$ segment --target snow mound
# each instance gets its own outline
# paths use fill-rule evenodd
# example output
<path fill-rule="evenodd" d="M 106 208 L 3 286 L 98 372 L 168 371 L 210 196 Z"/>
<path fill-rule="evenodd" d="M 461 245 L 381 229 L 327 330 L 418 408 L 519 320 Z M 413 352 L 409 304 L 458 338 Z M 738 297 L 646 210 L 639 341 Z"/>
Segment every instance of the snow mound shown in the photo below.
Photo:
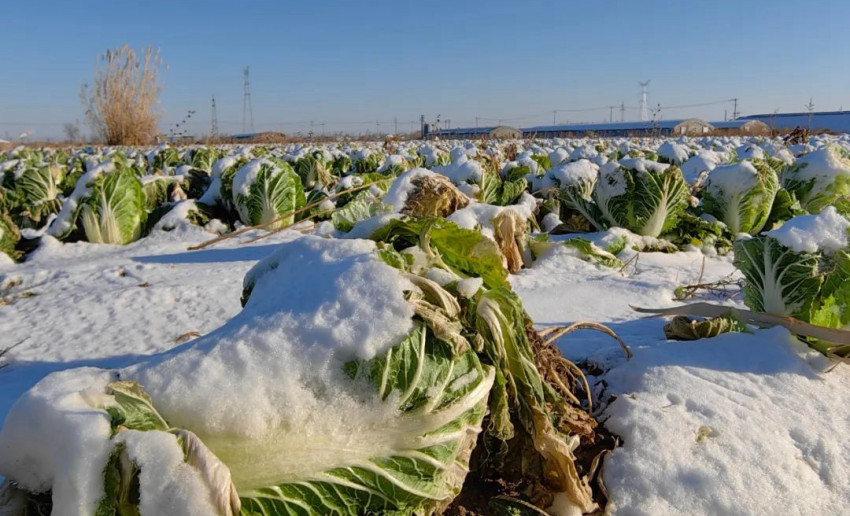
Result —
<path fill-rule="evenodd" d="M 848 231 L 850 231 L 850 221 L 839 214 L 835 207 L 831 206 L 826 208 L 819 215 L 803 215 L 792 218 L 778 229 L 765 233 L 777 240 L 783 245 L 796 251 L 813 253 L 821 251 L 827 254 L 831 254 L 848 246 Z"/>
<path fill-rule="evenodd" d="M 758 172 L 754 165 L 749 161 L 743 161 L 735 164 L 719 166 L 709 172 L 706 189 L 714 195 L 720 197 L 731 197 L 743 194 L 750 190 L 758 184 Z"/>

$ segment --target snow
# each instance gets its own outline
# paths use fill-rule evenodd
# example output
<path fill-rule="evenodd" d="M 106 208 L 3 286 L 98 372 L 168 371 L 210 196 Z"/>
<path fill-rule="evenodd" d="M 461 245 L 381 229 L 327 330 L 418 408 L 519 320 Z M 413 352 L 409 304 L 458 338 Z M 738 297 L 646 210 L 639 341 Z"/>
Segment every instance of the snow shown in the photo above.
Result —
<path fill-rule="evenodd" d="M 407 198 L 416 188 L 414 181 L 418 179 L 430 176 L 435 177 L 436 173 L 424 168 L 415 168 L 398 176 L 391 184 L 382 202 L 393 207 L 395 212 L 401 212 L 406 204 Z"/>
<path fill-rule="evenodd" d="M 242 156 L 238 155 L 231 154 L 215 161 L 212 166 L 210 176 L 215 179 L 220 178 L 223 173 L 229 168 L 233 166 Z"/>
<path fill-rule="evenodd" d="M 470 158 L 465 154 L 448 165 L 444 166 L 433 166 L 432 170 L 445 176 L 450 179 L 453 183 L 463 183 L 470 182 L 479 183 L 483 173 L 483 168 L 479 162 Z"/>
<path fill-rule="evenodd" d="M 692 186 L 698 186 L 702 174 L 712 170 L 717 166 L 719 161 L 714 151 L 704 151 L 690 158 L 682 164 L 680 168 L 686 181 Z"/>
<path fill-rule="evenodd" d="M 121 433 L 116 437 L 116 442 L 125 443 L 129 458 L 139 466 L 140 501 L 139 506 L 141 515 L 157 515 L 192 516 L 198 514 L 219 514 L 212 502 L 212 494 L 196 468 L 184 462 L 183 448 L 178 444 L 176 436 L 171 433 L 129 430 Z M 191 505 L 186 503 L 187 499 L 192 501 Z"/>
<path fill-rule="evenodd" d="M 483 235 L 495 241 L 494 227 L 493 220 L 501 213 L 506 210 L 514 211 L 522 218 L 527 220 L 533 217 L 533 211 L 536 206 L 536 199 L 525 192 L 518 200 L 516 204 L 503 207 L 493 205 L 471 202 L 467 207 L 457 210 L 445 219 L 454 222 L 463 228 L 470 229 L 479 229 Z"/>
<path fill-rule="evenodd" d="M 18 400 L 8 413 L 0 437 L 0 471 L 24 488 L 38 493 L 53 488 L 54 516 L 94 514 L 97 502 L 103 495 L 102 469 L 112 451 L 109 439 L 111 431 L 108 414 L 91 407 L 103 396 L 105 386 L 111 379 L 111 372 L 92 368 L 79 368 L 55 373 L 41 381 Z"/>
<path fill-rule="evenodd" d="M 712 339 L 689 342 L 664 341 L 661 319 L 641 319 L 628 305 L 661 307 L 677 304 L 672 298 L 674 286 L 697 282 L 704 258 L 698 253 L 643 253 L 625 278 L 615 270 L 596 267 L 571 257 L 559 245 L 528 269 L 510 279 L 535 323 L 541 327 L 565 325 L 578 320 L 593 320 L 609 325 L 631 347 L 635 357 L 627 362 L 616 343 L 605 335 L 585 331 L 562 338 L 558 345 L 568 358 L 592 360 L 608 370 L 603 376 L 588 378 L 598 393 L 602 388 L 601 379 L 607 383 L 607 393 L 618 397 L 602 415 L 606 427 L 622 438 L 623 444 L 605 460 L 604 478 L 611 500 L 610 515 L 702 514 L 840 514 L 850 502 L 850 470 L 841 436 L 850 421 L 846 406 L 850 369 L 840 366 L 825 374 L 823 357 L 802 347 L 783 329 L 756 331 L 755 335 L 729 334 Z M 707 258 L 702 281 L 715 281 L 734 271 L 728 258 Z M 740 306 L 740 301 L 708 299 Z"/>
<path fill-rule="evenodd" d="M 91 194 L 91 185 L 100 175 L 111 173 L 115 170 L 115 164 L 111 161 L 107 161 L 102 163 L 91 170 L 83 174 L 78 180 L 72 193 L 63 203 L 60 211 L 47 230 L 47 234 L 53 236 L 60 236 L 64 235 L 70 231 L 74 222 L 74 218 L 80 201 Z"/>
<path fill-rule="evenodd" d="M 688 149 L 684 146 L 673 141 L 666 141 L 660 145 L 657 151 L 658 155 L 667 159 L 679 166 L 687 160 L 688 160 L 689 154 Z"/>
<path fill-rule="evenodd" d="M 541 221 L 541 225 L 544 232 L 549 232 L 559 226 L 562 222 L 558 215 L 554 211 L 544 216 Z"/>
<path fill-rule="evenodd" d="M 595 188 L 596 195 L 603 199 L 608 199 L 626 193 L 627 189 L 627 184 L 625 176 L 618 163 L 613 161 L 600 167 L 598 179 Z"/>
<path fill-rule="evenodd" d="M 801 156 L 790 171 L 790 177 L 804 183 L 814 180 L 814 184 L 807 198 L 812 198 L 823 192 L 837 181 L 839 177 L 850 177 L 850 159 L 842 157 L 837 146 L 828 146 Z"/>
<path fill-rule="evenodd" d="M 754 165 L 749 161 L 743 161 L 734 164 L 719 166 L 709 172 L 706 186 L 706 190 L 715 196 L 723 198 L 730 198 L 744 194 L 758 184 L 759 176 L 758 172 Z"/>
<path fill-rule="evenodd" d="M 248 196 L 250 193 L 250 189 L 260 172 L 263 165 L 269 165 L 272 169 L 279 170 L 270 161 L 261 158 L 250 161 L 241 167 L 236 173 L 233 178 L 232 192 L 233 192 L 232 202 L 236 203 L 238 196 Z"/>
<path fill-rule="evenodd" d="M 184 200 L 178 202 L 154 225 L 154 229 L 161 230 L 170 230 L 192 224 L 188 220 L 188 214 L 192 211 L 199 211 L 194 200 Z"/>
<path fill-rule="evenodd" d="M 339 391 L 349 383 L 342 372 L 342 363 L 355 358 L 368 359 L 396 344 L 412 329 L 412 311 L 401 291 L 414 289 L 397 271 L 379 261 L 373 252 L 375 243 L 362 240 L 333 240 L 316 237 L 305 237 L 283 245 L 273 255 L 258 263 L 246 276 L 246 287 L 256 280 L 245 309 L 218 329 L 173 352 L 124 370 L 121 378 L 139 381 L 156 402 L 162 414 L 172 425 L 193 430 L 204 440 L 204 435 L 238 435 L 257 439 L 282 425 L 310 421 L 320 406 L 334 404 L 324 397 L 339 398 L 341 404 L 351 401 Z"/>
<path fill-rule="evenodd" d="M 850 222 L 837 211 L 835 207 L 829 206 L 817 215 L 801 215 L 793 218 L 777 229 L 770 231 L 765 234 L 778 240 L 781 244 L 798 252 L 823 252 L 827 255 L 848 247 L 848 231 L 850 231 Z"/>
<path fill-rule="evenodd" d="M 375 244 L 361 240 L 399 215 L 390 213 L 359 222 L 342 240 L 307 238 L 289 229 L 255 244 L 241 245 L 261 233 L 251 232 L 199 252 L 185 249 L 212 236 L 191 224 L 172 232 L 158 231 L 127 246 L 63 243 L 48 235 L 22 265 L 0 264 L 0 290 L 14 302 L 0 308 L 1 347 L 21 342 L 2 359 L 9 365 L 0 370 L 0 472 L 30 489 L 54 491 L 54 514 L 90 514 L 102 494 L 102 467 L 111 448 L 108 419 L 96 406 L 107 383 L 117 378 L 141 381 L 171 424 L 193 429 L 217 454 L 227 447 L 221 433 L 258 437 L 309 414 L 303 433 L 329 433 L 352 414 L 364 413 L 362 394 L 356 387 L 342 389 L 339 362 L 346 357 L 371 356 L 403 335 L 412 317 L 399 293 L 408 286 L 392 269 L 369 257 Z M 601 333 L 582 331 L 560 338 L 557 344 L 568 358 L 596 363 L 604 372 L 589 378 L 599 408 L 610 394 L 617 398 L 598 413 L 606 428 L 619 436 L 623 445 L 605 458 L 603 471 L 613 515 L 722 514 L 843 514 L 850 505 L 850 468 L 844 440 L 850 423 L 850 368 L 841 363 L 827 373 L 830 364 L 779 328 L 689 342 L 665 341 L 660 318 L 643 318 L 629 306 L 667 307 L 681 303 L 672 298 L 677 286 L 738 276 L 730 256 L 707 256 L 695 251 L 668 254 L 632 251 L 631 246 L 651 247 L 658 242 L 615 228 L 602 233 L 550 236 L 553 242 L 582 236 L 603 248 L 626 242 L 618 257 L 627 265 L 621 270 L 587 263 L 557 244 L 509 280 L 539 328 L 591 319 L 610 326 L 631 348 L 635 356 L 627 362 L 616 342 Z M 143 469 L 143 514 L 178 514 L 187 508 L 174 497 L 191 493 L 196 514 L 209 514 L 208 493 L 184 462 L 172 435 L 128 432 L 119 435 Z M 850 223 L 829 207 L 820 214 L 797 217 L 769 235 L 795 250 L 832 252 L 847 247 Z M 686 176 L 709 170 L 712 183 L 741 189 L 752 172 L 746 162 L 725 167 L 729 151 L 749 141 L 738 137 L 698 140 L 704 150 L 681 165 Z M 790 148 L 812 165 L 799 170 L 814 177 L 844 173 L 824 137 L 815 137 L 810 145 Z M 502 208 L 473 203 L 451 216 L 465 227 L 488 226 L 501 209 L 513 209 L 529 216 L 535 200 L 524 195 L 517 206 Z M 598 155 L 590 142 L 530 145 L 536 154 L 592 158 Z M 245 274 L 259 263 L 253 275 L 265 270 L 244 311 L 239 305 Z M 393 197 L 403 205 L 413 176 L 409 171 L 395 182 Z M 741 296 L 703 295 L 692 299 L 742 307 Z M 461 296 L 473 297 L 483 283 L 472 277 L 456 283 Z M 624 140 L 610 148 L 654 149 L 658 145 Z M 573 507 L 560 497 L 549 512 L 573 515 Z M 601 166 L 601 175 L 623 176 L 615 162 Z M 451 278 L 433 269 L 427 276 L 444 283 Z M 763 144 L 767 154 L 780 155 L 786 149 Z M 175 218 L 190 207 L 188 200 L 173 209 Z M 457 162 L 467 156 L 456 149 L 451 152 Z M 328 237 L 343 237 L 331 229 L 322 230 Z"/>
<path fill-rule="evenodd" d="M 665 171 L 669 166 L 669 165 L 657 162 L 640 157 L 641 158 L 624 158 L 619 161 L 620 165 L 627 169 L 634 170 L 641 173 L 659 173 Z"/>
<path fill-rule="evenodd" d="M 584 158 L 579 160 L 572 162 L 553 168 L 547 175 L 557 180 L 561 186 L 572 186 L 584 182 L 595 182 L 598 176 L 599 171 L 599 167 Z"/>
<path fill-rule="evenodd" d="M 483 285 L 483 280 L 480 278 L 469 278 L 458 281 L 457 286 L 458 291 L 461 296 L 467 298 L 472 298 L 480 289 Z"/>

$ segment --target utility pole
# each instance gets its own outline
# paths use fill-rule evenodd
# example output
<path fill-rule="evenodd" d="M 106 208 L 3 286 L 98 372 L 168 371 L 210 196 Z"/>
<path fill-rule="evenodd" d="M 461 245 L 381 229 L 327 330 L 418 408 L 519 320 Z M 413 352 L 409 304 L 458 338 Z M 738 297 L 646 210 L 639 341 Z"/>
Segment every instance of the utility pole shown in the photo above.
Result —
<path fill-rule="evenodd" d="M 624 102 L 621 102 L 620 109 L 620 121 L 621 123 L 624 122 L 625 106 Z"/>
<path fill-rule="evenodd" d="M 425 117 L 424 115 L 420 115 L 420 138 L 424 138 L 425 132 Z"/>
<path fill-rule="evenodd" d="M 216 103 L 214 95 L 212 95 L 211 102 L 211 129 L 210 134 L 212 138 L 216 138 L 218 135 L 218 123 L 217 116 Z"/>
<path fill-rule="evenodd" d="M 737 109 L 738 103 L 738 98 L 733 98 L 733 110 L 732 119 L 734 120 L 738 118 L 738 107 Z"/>
<path fill-rule="evenodd" d="M 613 110 L 615 106 L 609 106 L 609 123 L 613 123 Z"/>
<path fill-rule="evenodd" d="M 648 90 L 648 85 L 650 84 L 650 80 L 643 82 L 638 82 L 641 88 L 640 97 L 640 113 L 641 121 L 645 121 L 649 120 L 648 105 L 647 106 Z"/>
<path fill-rule="evenodd" d="M 249 67 L 245 67 L 243 70 L 243 112 L 242 129 L 243 133 L 250 132 L 254 132 L 254 122 L 251 101 L 250 86 L 249 71 Z"/>

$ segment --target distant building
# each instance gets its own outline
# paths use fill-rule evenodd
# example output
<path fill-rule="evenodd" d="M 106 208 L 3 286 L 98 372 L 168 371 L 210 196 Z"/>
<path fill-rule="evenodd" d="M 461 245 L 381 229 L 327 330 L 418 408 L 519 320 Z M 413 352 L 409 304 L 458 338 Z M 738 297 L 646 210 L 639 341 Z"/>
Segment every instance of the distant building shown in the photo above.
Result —
<path fill-rule="evenodd" d="M 498 126 L 493 128 L 488 132 L 488 137 L 496 139 L 514 139 L 521 138 L 523 133 L 521 129 L 509 126 Z"/>
<path fill-rule="evenodd" d="M 737 120 L 757 120 L 763 122 L 770 128 L 777 130 L 791 130 L 798 126 L 809 130 L 809 120 L 811 115 L 811 130 L 816 131 L 829 131 L 837 133 L 850 133 L 850 111 L 832 111 L 830 112 L 803 112 L 793 113 L 759 114 L 741 117 Z"/>
<path fill-rule="evenodd" d="M 509 126 L 496 126 L 494 127 L 466 128 L 456 128 L 431 131 L 426 132 L 426 136 L 460 139 L 491 138 L 496 139 L 510 139 L 521 138 L 525 130 Z"/>
<path fill-rule="evenodd" d="M 690 118 L 682 121 L 673 127 L 672 134 L 677 135 L 683 135 L 698 136 L 706 134 L 712 131 L 714 127 L 712 124 L 698 118 Z"/>
<path fill-rule="evenodd" d="M 742 133 L 750 135 L 765 135 L 770 134 L 771 130 L 770 126 L 760 120 L 739 118 L 734 120 L 713 122 L 711 123 L 718 132 L 723 132 L 725 131 Z"/>

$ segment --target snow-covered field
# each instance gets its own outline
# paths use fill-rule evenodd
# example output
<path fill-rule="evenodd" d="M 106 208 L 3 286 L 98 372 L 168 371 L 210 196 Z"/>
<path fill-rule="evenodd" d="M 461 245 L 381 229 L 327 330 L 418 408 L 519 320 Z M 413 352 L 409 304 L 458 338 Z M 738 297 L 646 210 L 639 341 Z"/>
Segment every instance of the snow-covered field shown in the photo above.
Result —
<path fill-rule="evenodd" d="M 607 427 L 622 438 L 622 445 L 605 460 L 605 476 L 613 514 L 841 514 L 850 504 L 850 464 L 843 441 L 850 424 L 850 369 L 842 365 L 827 373 L 825 359 L 796 343 L 784 329 L 774 329 L 689 342 L 665 341 L 660 319 L 643 319 L 628 306 L 671 306 L 674 287 L 698 280 L 703 259 L 702 253 L 646 253 L 623 273 L 579 260 L 558 248 L 510 280 L 534 320 L 541 328 L 589 319 L 607 324 L 629 344 L 635 356 L 626 362 L 618 345 L 605 335 L 584 331 L 565 336 L 558 344 L 568 358 L 594 360 L 609 370 L 599 378 L 617 398 L 602 415 Z M 47 245 L 22 265 L 4 265 L 1 271 L 8 297 L 28 292 L 38 295 L 18 299 L 0 309 L 0 334 L 4 343 L 21 343 L 9 353 L 10 365 L 0 371 L 0 418 L 21 394 L 52 371 L 86 366 L 116 369 L 175 346 L 179 337 L 190 332 L 205 333 L 222 325 L 238 311 L 244 273 L 273 250 L 276 242 L 301 236 L 290 231 L 251 246 L 231 241 L 200 251 L 187 251 L 188 245 L 205 241 L 210 235 L 195 227 L 182 232 L 161 232 L 125 247 L 91 244 Z M 727 257 L 707 259 L 703 280 L 716 280 L 734 271 Z"/>
<path fill-rule="evenodd" d="M 778 139 L 558 140 L 500 143 L 457 142 L 236 148 L 85 149 L 65 154 L 17 149 L 0 157 L 0 397 L 0 470 L 30 494 L 52 490 L 53 514 L 86 514 L 141 489 L 140 514 L 229 513 L 240 504 L 250 514 L 278 514 L 258 507 L 273 502 L 307 514 L 356 513 L 365 506 L 440 509 L 458 494 L 480 434 L 508 444 L 510 432 L 499 426 L 499 391 L 511 402 L 507 424 L 522 420 L 536 440 L 557 434 L 556 457 L 572 467 L 580 432 L 560 426 L 570 413 L 560 403 L 584 413 L 582 401 L 536 403 L 523 392 L 546 374 L 539 356 L 528 358 L 533 374 L 523 369 L 524 321 L 513 290 L 538 330 L 589 320 L 610 327 L 634 353 L 628 360 L 616 340 L 598 331 L 578 330 L 555 341 L 564 356 L 588 370 L 594 416 L 621 444 L 604 457 L 605 512 L 618 515 L 731 514 L 843 514 L 850 505 L 850 459 L 843 443 L 850 424 L 850 367 L 825 356 L 850 357 L 850 348 L 815 339 L 806 344 L 782 327 L 744 327 L 735 312 L 709 322 L 731 323 L 732 331 L 696 340 L 667 340 L 664 318 L 644 316 L 632 307 L 662 308 L 700 301 L 798 319 L 833 330 L 850 328 L 850 136 L 785 145 Z M 602 490 L 563 481 L 550 514 L 571 516 L 593 510 Z M 18 488 L 0 491 L 0 512 L 24 499 Z M 151 395 L 120 391 L 124 379 L 136 381 Z M 359 383 L 361 370 L 368 369 L 379 396 Z M 526 422 L 523 402 L 549 416 Z M 514 387 L 497 390 L 504 365 Z M 189 249 L 227 232 L 230 237 L 198 250 Z M 704 286 L 683 299 L 683 286 Z"/>

